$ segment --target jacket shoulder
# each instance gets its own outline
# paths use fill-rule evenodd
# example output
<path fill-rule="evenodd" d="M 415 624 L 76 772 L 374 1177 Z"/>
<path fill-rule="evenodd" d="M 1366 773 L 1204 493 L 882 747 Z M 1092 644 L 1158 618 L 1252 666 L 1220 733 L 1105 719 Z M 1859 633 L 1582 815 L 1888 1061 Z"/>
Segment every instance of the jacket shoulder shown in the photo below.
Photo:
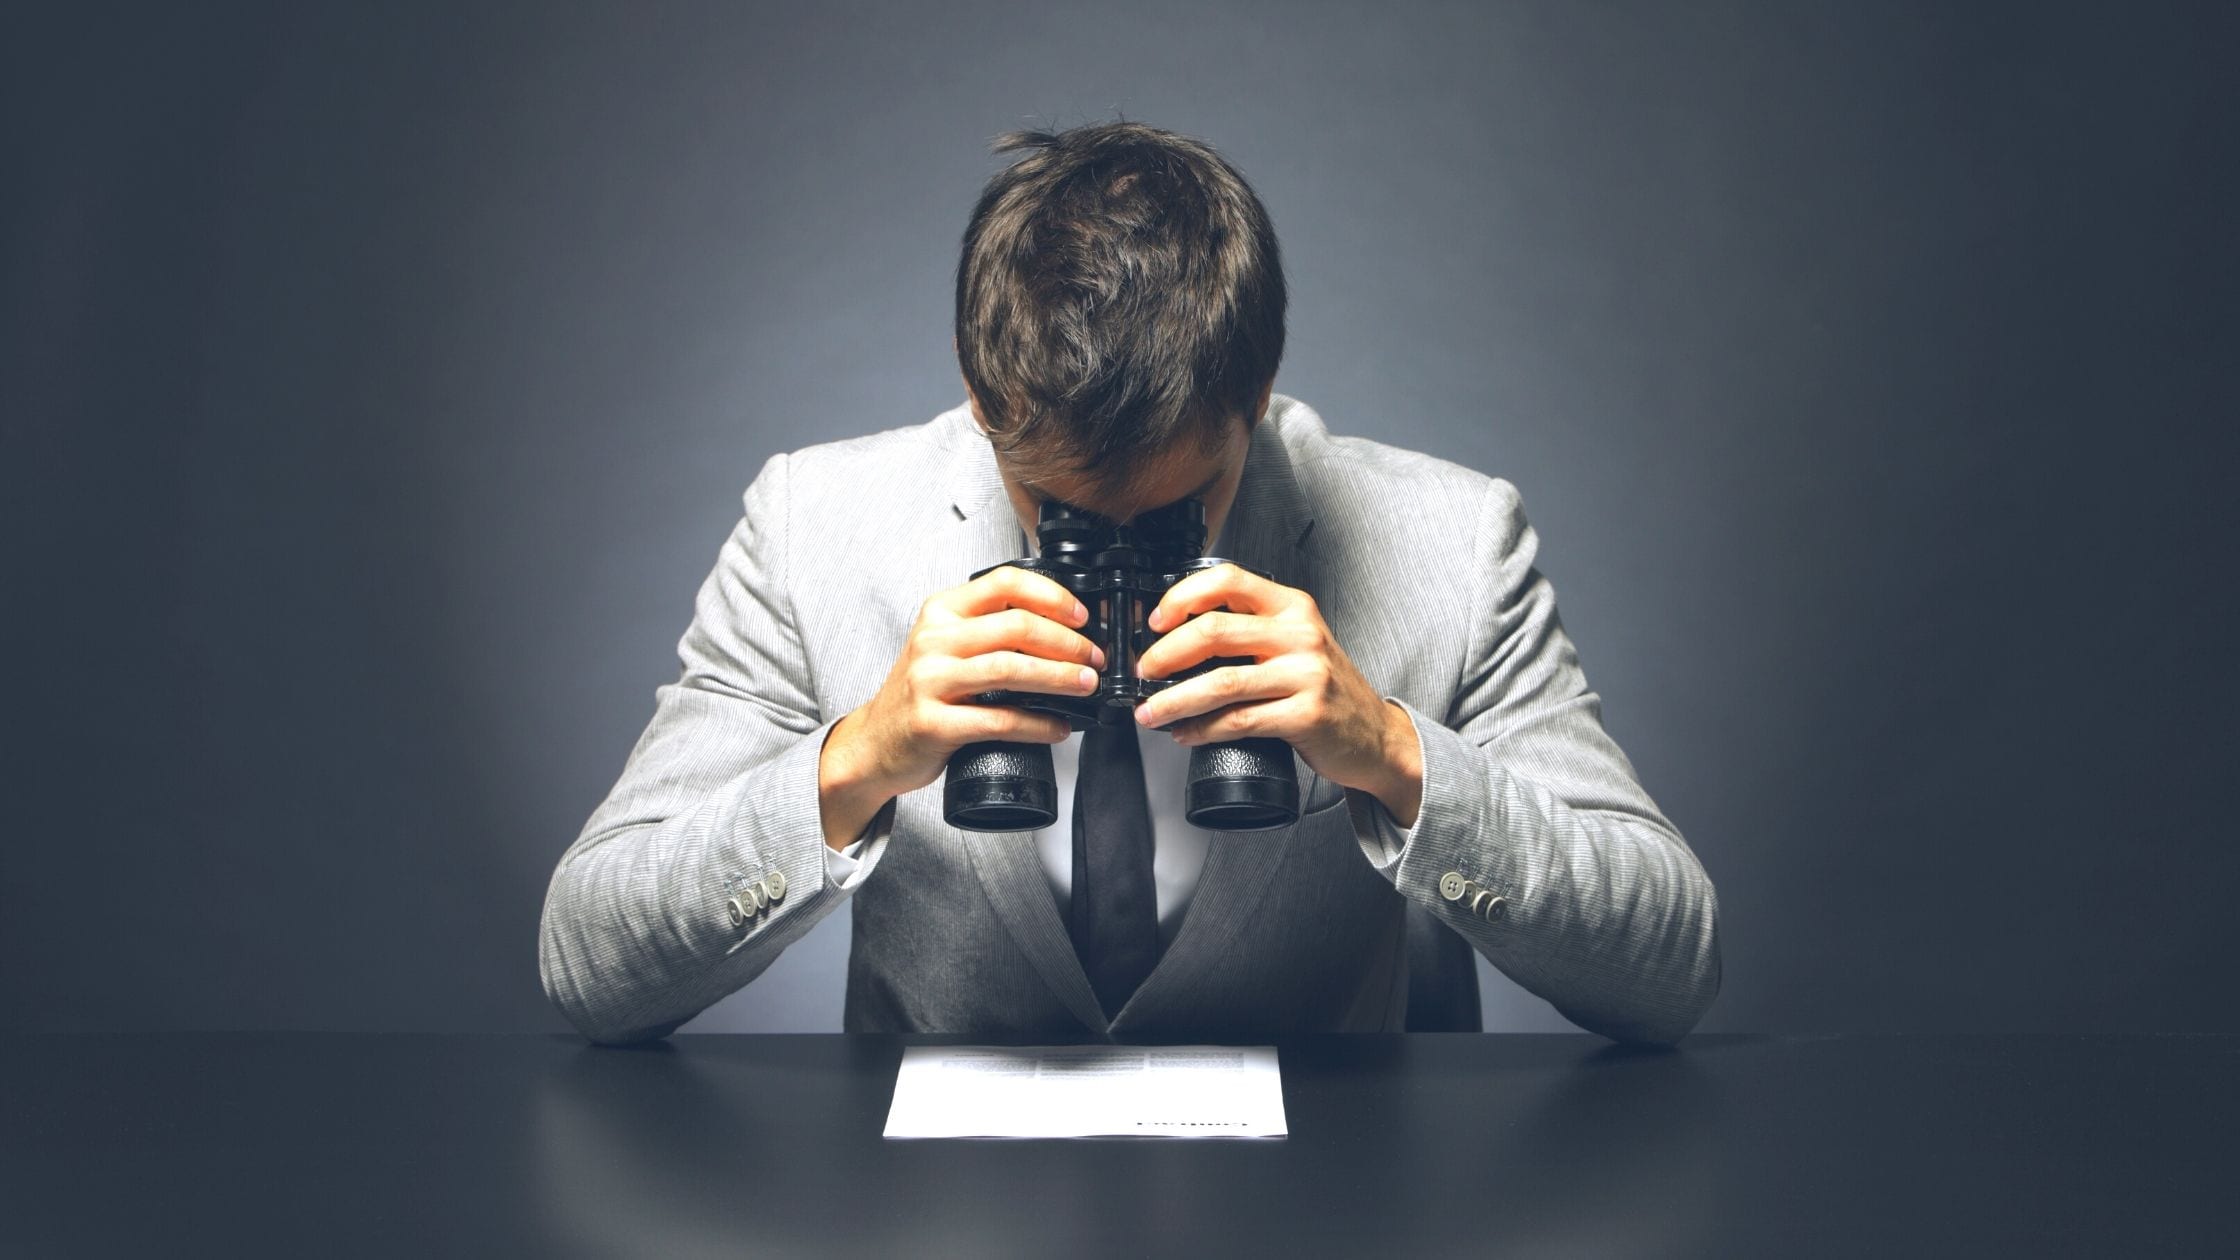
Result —
<path fill-rule="evenodd" d="M 1468 521 L 1484 510 L 1489 499 L 1511 503 L 1521 497 L 1513 483 L 1447 459 L 1363 437 L 1331 434 L 1324 419 L 1306 403 L 1280 395 L 1271 397 L 1268 419 L 1276 425 L 1304 497 L 1317 511 L 1351 519 L 1358 514 L 1388 513 L 1403 506 L 1409 516 L 1422 517 L 1460 511 Z"/>
<path fill-rule="evenodd" d="M 923 423 L 834 439 L 795 448 L 769 458 L 757 479 L 770 476 L 772 467 L 785 464 L 788 495 L 798 513 L 803 507 L 825 511 L 870 505 L 898 506 L 940 491 L 938 472 L 955 456 L 956 429 L 968 412 L 961 405 Z"/>
<path fill-rule="evenodd" d="M 926 422 L 840 438 L 796 448 L 787 457 L 797 470 L 823 472 L 845 469 L 850 477 L 859 475 L 863 468 L 890 464 L 911 469 L 923 478 L 931 458 L 954 450 L 959 415 L 965 410 L 961 407 L 946 411 Z"/>

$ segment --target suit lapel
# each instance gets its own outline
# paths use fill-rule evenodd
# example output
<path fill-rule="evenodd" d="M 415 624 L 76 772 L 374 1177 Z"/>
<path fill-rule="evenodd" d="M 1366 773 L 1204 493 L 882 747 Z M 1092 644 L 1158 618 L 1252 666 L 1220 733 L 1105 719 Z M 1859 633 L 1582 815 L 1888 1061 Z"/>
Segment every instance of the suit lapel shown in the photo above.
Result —
<path fill-rule="evenodd" d="M 1216 834 L 1181 928 L 1150 976 L 1110 1025 L 1118 1029 L 1138 1008 L 1189 999 L 1199 973 L 1219 964 L 1282 864 L 1297 827 L 1268 832 Z M 1088 1027 L 1101 1033 L 1109 1028 L 1070 941 L 1030 832 L 959 834 L 998 916 L 1058 998 Z M 1312 531 L 1273 408 L 1255 428 L 1230 526 L 1231 560 L 1313 593 L 1306 542 Z M 955 584 L 974 571 L 1022 555 L 1019 523 L 1003 490 L 990 445 L 971 422 L 968 409 L 960 408 L 946 415 L 945 441 L 951 452 L 952 545 L 934 549 L 945 572 L 929 575 L 932 590 Z"/>

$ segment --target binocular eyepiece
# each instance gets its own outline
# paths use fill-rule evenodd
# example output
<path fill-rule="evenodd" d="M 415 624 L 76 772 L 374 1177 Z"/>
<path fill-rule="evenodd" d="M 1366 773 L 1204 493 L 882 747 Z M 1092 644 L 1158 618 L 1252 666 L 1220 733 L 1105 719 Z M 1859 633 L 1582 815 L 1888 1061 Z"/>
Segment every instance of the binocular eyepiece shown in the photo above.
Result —
<path fill-rule="evenodd" d="M 1082 633 L 1102 649 L 1106 663 L 1096 691 L 1084 697 L 1003 690 L 980 693 L 974 702 L 1021 707 L 1062 717 L 1075 730 L 1134 722 L 1134 707 L 1144 698 L 1222 665 L 1249 663 L 1249 658 L 1213 658 L 1166 680 L 1141 679 L 1135 661 L 1158 637 L 1144 622 L 1168 589 L 1191 573 L 1232 562 L 1202 555 L 1206 533 L 1203 502 L 1193 498 L 1141 515 L 1125 526 L 1073 506 L 1045 501 L 1036 526 L 1039 556 L 1005 562 L 1052 578 L 1073 593 L 1090 612 Z M 1193 747 L 1185 783 L 1185 816 L 1194 827 L 1222 831 L 1263 830 L 1291 825 L 1298 818 L 1299 794 L 1290 748 L 1279 738 L 1250 738 Z M 942 799 L 948 824 L 967 831 L 1028 831 L 1052 825 L 1057 818 L 1055 777 L 1049 745 L 985 740 L 956 750 L 947 768 Z"/>

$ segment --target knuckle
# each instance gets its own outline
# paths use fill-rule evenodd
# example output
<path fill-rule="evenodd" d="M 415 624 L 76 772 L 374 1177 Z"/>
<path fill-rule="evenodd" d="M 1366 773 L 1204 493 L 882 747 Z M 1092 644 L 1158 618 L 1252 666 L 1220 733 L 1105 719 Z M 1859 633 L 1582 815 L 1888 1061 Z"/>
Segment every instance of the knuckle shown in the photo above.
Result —
<path fill-rule="evenodd" d="M 946 645 L 946 637 L 931 626 L 922 624 L 908 636 L 907 647 L 913 657 L 923 657 L 941 654 Z"/>
<path fill-rule="evenodd" d="M 937 740 L 944 734 L 944 717 L 946 706 L 927 700 L 921 700 L 910 707 L 906 716 L 906 726 L 913 740 Z"/>

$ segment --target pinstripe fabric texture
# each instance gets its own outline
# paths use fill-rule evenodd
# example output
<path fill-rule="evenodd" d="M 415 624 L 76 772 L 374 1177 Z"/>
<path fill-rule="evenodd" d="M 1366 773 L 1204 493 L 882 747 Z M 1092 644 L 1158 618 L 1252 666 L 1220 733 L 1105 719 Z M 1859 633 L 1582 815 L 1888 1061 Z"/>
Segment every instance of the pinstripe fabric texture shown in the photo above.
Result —
<path fill-rule="evenodd" d="M 655 712 L 610 792 L 556 865 L 539 929 L 545 992 L 587 1038 L 620 1043 L 660 1036 L 751 980 L 846 896 L 855 898 L 843 1026 L 852 1031 L 930 1031 L 1017 1042 L 1266 1038 L 1290 1032 L 1399 1030 L 1406 1002 L 1405 905 L 1424 905 L 1497 967 L 1583 1028 L 1622 1041 L 1671 1042 L 1695 1026 L 1721 984 L 1714 887 L 1603 728 L 1513 485 L 1432 457 L 1330 432 L 1312 408 L 1278 393 L 1255 431 L 1231 524 L 1231 557 L 1310 593 L 1358 668 L 1411 717 L 1423 746 L 1424 795 L 1416 826 L 1403 831 L 1377 802 L 1297 767 L 1305 797 L 1300 822 L 1277 832 L 1214 835 L 1194 899 L 1160 963 L 1119 1013 L 1107 1022 L 1077 961 L 1029 833 L 965 834 L 940 819 L 940 781 L 890 802 L 861 853 L 868 869 L 851 894 L 827 883 L 816 789 L 818 756 L 830 724 L 871 697 L 889 670 L 924 598 L 1018 552 L 1019 532 L 988 447 L 962 404 L 922 424 L 772 457 L 750 485 L 681 641 L 679 679 L 657 689 Z M 1439 892 L 1450 873 L 1505 899 L 1506 914 L 1491 918 Z M 777 875 L 785 894 L 758 906 L 751 889 Z M 746 889 L 744 923 L 729 904 Z"/>

